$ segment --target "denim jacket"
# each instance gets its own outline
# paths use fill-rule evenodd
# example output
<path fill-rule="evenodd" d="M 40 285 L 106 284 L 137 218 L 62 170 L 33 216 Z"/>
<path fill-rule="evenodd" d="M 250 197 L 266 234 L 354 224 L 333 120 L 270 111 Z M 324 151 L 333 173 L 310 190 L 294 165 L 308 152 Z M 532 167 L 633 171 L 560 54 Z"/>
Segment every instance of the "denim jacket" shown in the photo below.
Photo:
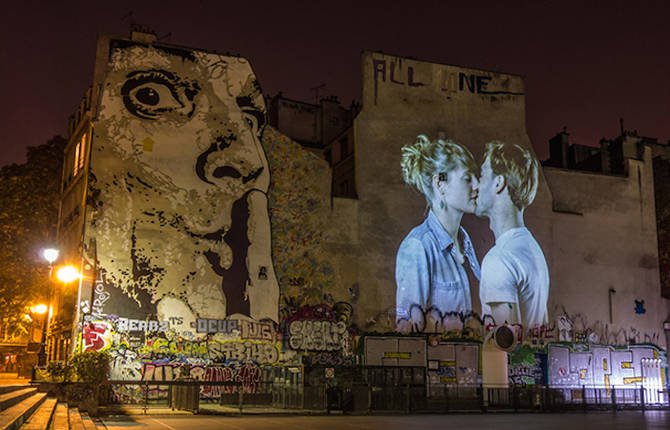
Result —
<path fill-rule="evenodd" d="M 396 305 L 397 319 L 408 318 L 411 305 L 419 305 L 425 312 L 432 307 L 439 309 L 442 314 L 453 312 L 467 313 L 472 310 L 471 293 L 467 273 L 464 267 L 456 262 L 454 242 L 431 210 L 423 223 L 413 229 L 402 242 L 397 253 L 396 262 Z M 481 271 L 470 238 L 461 226 L 459 235 L 462 240 L 462 249 L 476 279 L 481 279 Z"/>

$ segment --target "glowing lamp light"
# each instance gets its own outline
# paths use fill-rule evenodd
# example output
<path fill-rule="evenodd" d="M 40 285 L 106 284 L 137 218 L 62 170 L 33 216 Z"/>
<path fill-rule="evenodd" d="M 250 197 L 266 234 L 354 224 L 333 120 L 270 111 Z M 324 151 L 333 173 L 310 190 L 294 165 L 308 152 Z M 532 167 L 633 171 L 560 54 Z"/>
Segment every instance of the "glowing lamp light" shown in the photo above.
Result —
<path fill-rule="evenodd" d="M 49 249 L 44 249 L 42 252 L 43 258 L 50 264 L 51 264 L 57 259 L 59 255 L 59 251 L 55 249 L 51 248 L 47 248 Z"/>
<path fill-rule="evenodd" d="M 25 313 L 27 314 L 24 314 L 24 319 L 28 321 L 32 321 L 32 319 L 29 314 Z"/>
<path fill-rule="evenodd" d="M 70 283 L 76 280 L 81 278 L 82 276 L 74 266 L 67 265 L 69 266 L 64 266 L 58 269 L 56 273 L 57 278 L 62 282 L 66 283 Z"/>
<path fill-rule="evenodd" d="M 42 314 L 46 313 L 48 309 L 47 305 L 43 304 L 38 304 L 38 305 L 31 307 L 31 312 L 37 314 Z"/>

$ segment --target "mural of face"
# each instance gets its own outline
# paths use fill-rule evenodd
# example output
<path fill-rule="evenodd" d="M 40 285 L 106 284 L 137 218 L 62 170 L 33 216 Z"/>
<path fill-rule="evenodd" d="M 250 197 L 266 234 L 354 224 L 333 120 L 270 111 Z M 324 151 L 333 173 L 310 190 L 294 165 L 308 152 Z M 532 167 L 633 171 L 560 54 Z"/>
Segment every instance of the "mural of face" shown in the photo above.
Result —
<path fill-rule="evenodd" d="M 267 195 L 270 177 L 267 161 L 259 140 L 265 121 L 265 108 L 261 91 L 249 64 L 244 59 L 197 51 L 155 47 L 115 41 L 111 48 L 109 72 L 103 84 L 91 158 L 91 195 L 95 209 L 92 223 L 97 245 L 98 263 L 105 280 L 137 300 L 138 290 L 145 290 L 156 303 L 167 297 L 180 299 L 197 317 L 218 318 L 233 314 L 277 320 L 279 290 L 271 259 Z"/>

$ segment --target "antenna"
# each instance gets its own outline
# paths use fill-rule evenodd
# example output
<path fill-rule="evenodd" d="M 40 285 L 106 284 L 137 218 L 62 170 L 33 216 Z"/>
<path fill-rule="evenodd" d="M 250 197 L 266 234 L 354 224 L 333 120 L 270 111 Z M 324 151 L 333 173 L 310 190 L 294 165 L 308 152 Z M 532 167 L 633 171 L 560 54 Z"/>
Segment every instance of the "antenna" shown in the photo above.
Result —
<path fill-rule="evenodd" d="M 319 91 L 327 86 L 326 85 L 324 82 L 321 82 L 320 84 L 316 86 L 311 88 L 312 89 L 310 90 L 315 92 L 315 104 L 319 104 L 320 99 L 319 98 Z"/>

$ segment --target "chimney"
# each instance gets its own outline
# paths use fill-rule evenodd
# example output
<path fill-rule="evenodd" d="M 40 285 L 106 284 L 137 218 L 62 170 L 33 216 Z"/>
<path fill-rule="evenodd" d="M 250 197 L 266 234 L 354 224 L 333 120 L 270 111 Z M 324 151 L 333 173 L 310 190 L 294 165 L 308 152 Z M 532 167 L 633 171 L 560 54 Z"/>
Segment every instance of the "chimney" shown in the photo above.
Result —
<path fill-rule="evenodd" d="M 157 40 L 157 36 L 155 32 L 149 29 L 134 25 L 131 31 L 131 40 L 136 41 L 141 43 L 150 44 Z"/>
<path fill-rule="evenodd" d="M 555 167 L 566 168 L 568 167 L 567 153 L 567 149 L 569 144 L 569 134 L 566 130 L 566 127 L 563 127 L 563 130 L 555 135 L 554 137 L 549 140 L 550 146 L 550 165 Z"/>

